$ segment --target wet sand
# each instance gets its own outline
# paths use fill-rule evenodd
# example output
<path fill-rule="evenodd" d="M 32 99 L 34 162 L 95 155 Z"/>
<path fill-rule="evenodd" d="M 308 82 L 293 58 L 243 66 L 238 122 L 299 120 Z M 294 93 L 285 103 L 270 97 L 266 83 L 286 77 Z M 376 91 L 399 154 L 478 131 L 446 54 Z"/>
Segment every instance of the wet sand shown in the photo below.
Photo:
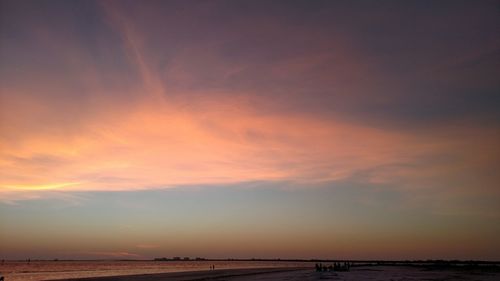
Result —
<path fill-rule="evenodd" d="M 156 274 L 127 275 L 119 276 L 98 277 L 69 279 L 60 279 L 56 281 L 66 280 L 70 281 L 164 281 L 185 281 L 189 280 L 193 281 L 198 280 L 237 280 L 233 278 L 244 278 L 240 280 L 257 280 L 278 274 L 282 276 L 288 275 L 293 276 L 295 272 L 312 272 L 313 268 L 289 268 L 263 268 L 241 269 L 231 269 L 211 270 L 201 271 L 179 272 L 164 273 Z M 282 280 L 280 278 L 275 280 Z"/>
<path fill-rule="evenodd" d="M 495 280 L 499 280 L 500 273 L 496 272 L 465 271 L 449 270 L 428 270 L 421 268 L 390 266 L 392 267 L 362 267 L 356 268 L 348 272 L 317 272 L 312 268 L 264 268 L 242 269 L 229 269 L 167 273 L 117 276 L 67 279 L 73 281 L 182 281 L 199 281 L 203 280 L 230 281 L 247 281 L 256 280 L 273 281 L 277 280 L 298 281 L 333 280 L 343 280 L 347 281 L 364 280 L 433 280 L 437 281 L 452 280 L 481 280 L 486 281 Z"/>

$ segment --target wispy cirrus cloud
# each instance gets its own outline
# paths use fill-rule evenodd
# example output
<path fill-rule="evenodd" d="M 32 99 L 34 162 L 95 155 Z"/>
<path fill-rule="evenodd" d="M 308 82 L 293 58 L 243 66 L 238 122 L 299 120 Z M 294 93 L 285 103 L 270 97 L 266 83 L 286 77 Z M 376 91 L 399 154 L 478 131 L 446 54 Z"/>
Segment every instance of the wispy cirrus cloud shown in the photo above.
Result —
<path fill-rule="evenodd" d="M 143 258 L 142 256 L 137 254 L 124 251 L 112 251 L 108 252 L 104 251 L 86 251 L 79 253 L 79 254 L 92 257 L 103 258 L 110 258 L 137 259 Z"/>
<path fill-rule="evenodd" d="M 399 183 L 400 188 L 418 188 L 433 187 L 440 182 L 465 180 L 459 170 L 471 176 L 494 165 L 495 161 L 497 133 L 493 130 L 477 128 L 473 136 L 459 128 L 431 128 L 424 134 L 409 131 L 381 129 L 320 118 L 308 115 L 265 115 L 244 103 L 228 102 L 192 103 L 188 110 L 165 104 L 155 105 L 146 104 L 134 111 L 97 122 L 87 122 L 78 135 L 71 139 L 65 139 L 63 135 L 43 135 L 23 140 L 12 147 L 2 163 L 3 180 L 1 184 L 5 200 L 16 191 L 23 193 L 46 190 L 63 191 L 100 191 L 146 189 L 172 187 L 181 185 L 233 183 L 251 181 L 285 181 L 310 182 L 343 180 L 370 171 L 360 178 L 375 183 Z M 51 153 L 54 159 L 64 159 L 64 166 L 58 161 L 44 161 L 41 166 L 36 156 Z M 497 179 L 493 176 L 483 178 L 484 189 L 491 190 Z M 491 153 L 489 157 L 481 156 L 487 151 Z M 34 173 L 42 167 L 45 173 Z"/>

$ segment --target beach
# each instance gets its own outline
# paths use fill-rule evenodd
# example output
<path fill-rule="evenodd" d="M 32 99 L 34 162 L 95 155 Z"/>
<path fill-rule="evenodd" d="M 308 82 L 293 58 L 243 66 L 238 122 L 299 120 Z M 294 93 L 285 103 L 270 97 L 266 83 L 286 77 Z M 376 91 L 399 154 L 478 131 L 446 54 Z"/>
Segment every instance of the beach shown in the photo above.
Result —
<path fill-rule="evenodd" d="M 120 276 L 98 277 L 90 278 L 68 279 L 66 281 L 145 281 L 155 281 L 166 280 L 170 281 L 191 280 L 260 280 L 264 279 L 271 280 L 282 280 L 281 277 L 290 276 L 303 276 L 313 270 L 311 268 L 254 268 L 250 269 L 231 269 L 211 270 L 201 271 L 181 272 L 136 275 Z"/>
<path fill-rule="evenodd" d="M 188 274 L 223 273 L 229 270 L 253 270 L 258 269 L 258 271 L 307 268 L 314 269 L 314 263 L 308 262 L 274 261 L 226 261 L 222 260 L 216 261 L 125 261 L 110 260 L 81 261 L 71 261 L 6 261 L 0 265 L 0 273 L 7 281 L 25 281 L 60 280 L 98 278 L 108 278 L 112 276 L 119 279 L 124 278 L 134 279 L 143 277 L 147 279 L 159 275 L 165 277 L 167 273 L 178 274 L 176 273 Z M 214 265 L 215 270 L 208 270 Z M 254 273 L 257 271 L 249 271 Z"/>
<path fill-rule="evenodd" d="M 270 281 L 279 280 L 297 281 L 332 280 L 344 280 L 348 281 L 363 280 L 473 280 L 487 281 L 494 280 L 500 280 L 500 272 L 497 266 L 483 266 L 472 268 L 462 266 L 452 267 L 437 267 L 433 265 L 360 265 L 352 267 L 347 272 L 331 271 L 316 271 L 313 262 L 241 261 L 185 261 L 181 262 L 125 261 L 49 261 L 13 262 L 9 261 L 0 266 L 0 273 L 5 277 L 5 281 L 40 281 L 44 280 L 93 281 L 174 281 L 200 280 L 237 281 L 264 280 Z M 216 270 L 209 270 L 213 264 Z"/>
<path fill-rule="evenodd" d="M 354 281 L 363 280 L 431 280 L 437 281 L 452 280 L 473 280 L 488 281 L 499 280 L 500 276 L 499 272 L 462 271 L 460 270 L 427 270 L 422 268 L 390 266 L 382 267 L 371 267 L 369 266 L 356 268 L 348 272 L 317 272 L 310 268 L 265 268 L 243 269 L 230 269 L 188 272 L 182 272 L 155 274 L 101 277 L 91 278 L 69 279 L 67 281 L 174 281 L 199 281 L 203 280 L 232 281 L 249 281 L 253 280 L 276 281 L 280 280 L 297 281 L 336 280 Z"/>
<path fill-rule="evenodd" d="M 434 264 L 394 265 L 359 264 L 350 268 L 348 272 L 330 271 L 315 271 L 315 262 L 269 261 L 220 261 L 92 261 L 8 261 L 0 265 L 0 273 L 5 277 L 5 281 L 40 281 L 44 280 L 99 281 L 144 281 L 207 280 L 228 280 L 235 281 L 266 280 L 270 281 L 277 280 L 344 280 L 348 281 L 365 280 L 478 280 L 484 281 L 500 280 L 500 272 L 497 264 L 483 264 L 478 267 L 468 267 L 464 265 L 451 267 L 441 266 Z M 214 266 L 216 270 L 208 270 Z M 329 262 L 322 265 L 329 266 Z"/>

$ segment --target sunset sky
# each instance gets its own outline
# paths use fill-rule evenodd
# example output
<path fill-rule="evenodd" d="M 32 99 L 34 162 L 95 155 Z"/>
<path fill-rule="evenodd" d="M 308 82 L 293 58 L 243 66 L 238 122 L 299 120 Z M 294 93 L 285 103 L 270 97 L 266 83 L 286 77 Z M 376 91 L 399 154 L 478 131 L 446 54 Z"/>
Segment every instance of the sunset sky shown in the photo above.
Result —
<path fill-rule="evenodd" d="M 428 258 L 500 260 L 500 1 L 196 1 L 0 1 L 0 259 L 109 259 L 120 258 L 143 259 L 178 256 L 217 258 L 276 258 L 424 259 Z"/>

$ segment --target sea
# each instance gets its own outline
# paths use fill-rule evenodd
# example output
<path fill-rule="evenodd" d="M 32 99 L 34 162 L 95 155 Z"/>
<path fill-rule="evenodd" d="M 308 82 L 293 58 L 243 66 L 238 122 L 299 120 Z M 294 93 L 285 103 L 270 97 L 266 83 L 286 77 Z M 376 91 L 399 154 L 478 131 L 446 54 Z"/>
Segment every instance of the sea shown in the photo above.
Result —
<path fill-rule="evenodd" d="M 259 268 L 292 267 L 314 267 L 314 263 L 306 262 L 270 261 L 29 261 L 4 261 L 0 266 L 0 274 L 5 277 L 5 281 L 22 281 L 29 280 L 33 281 L 44 280 L 51 280 L 75 278 L 126 275 L 164 273 L 173 272 L 210 270 L 211 265 L 218 269 Z"/>

